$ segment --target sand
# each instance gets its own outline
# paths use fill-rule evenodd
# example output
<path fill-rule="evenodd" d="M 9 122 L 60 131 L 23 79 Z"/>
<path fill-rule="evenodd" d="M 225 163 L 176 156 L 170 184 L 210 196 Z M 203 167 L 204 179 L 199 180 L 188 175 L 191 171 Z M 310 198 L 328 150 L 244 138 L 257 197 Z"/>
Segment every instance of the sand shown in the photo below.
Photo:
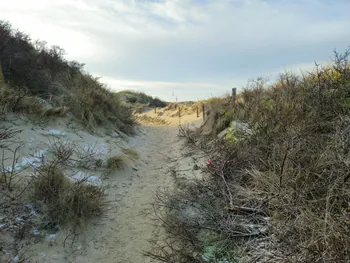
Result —
<path fill-rule="evenodd" d="M 67 126 L 67 122 L 63 121 L 59 123 L 51 124 L 43 130 L 38 131 L 33 125 L 22 120 L 17 120 L 17 127 L 24 130 L 19 136 L 24 140 L 31 140 L 31 144 L 21 150 L 21 155 L 28 155 L 32 151 L 46 150 L 48 138 L 61 137 L 69 141 L 73 141 L 83 147 L 88 142 L 94 145 L 104 145 L 101 149 L 101 156 L 118 153 L 122 147 L 135 147 L 140 155 L 140 159 L 130 164 L 123 171 L 118 171 L 104 179 L 102 183 L 106 186 L 106 197 L 111 203 L 112 208 L 104 218 L 96 220 L 88 226 L 86 230 L 75 238 L 73 243 L 73 235 L 69 236 L 69 232 L 62 230 L 52 236 L 48 235 L 41 241 L 31 246 L 25 254 L 28 258 L 27 262 L 54 262 L 61 263 L 66 262 L 133 263 L 152 262 L 141 254 L 150 248 L 148 241 L 152 236 L 155 229 L 151 215 L 153 199 L 156 189 L 173 188 L 173 181 L 168 170 L 175 165 L 181 170 L 184 177 L 193 175 L 190 168 L 195 164 L 191 158 L 183 158 L 183 139 L 179 137 L 178 123 L 198 126 L 202 121 L 195 115 L 186 115 L 181 118 L 169 116 L 174 114 L 164 114 L 158 115 L 152 111 L 142 114 L 153 118 L 158 117 L 162 118 L 167 124 L 153 123 L 149 121 L 140 124 L 138 136 L 128 138 L 127 142 L 119 136 L 102 135 L 97 136 L 84 131 L 77 131 Z M 53 134 L 49 135 L 44 132 L 57 133 L 58 130 L 65 135 Z M 96 171 L 91 174 L 99 178 L 100 174 Z"/>

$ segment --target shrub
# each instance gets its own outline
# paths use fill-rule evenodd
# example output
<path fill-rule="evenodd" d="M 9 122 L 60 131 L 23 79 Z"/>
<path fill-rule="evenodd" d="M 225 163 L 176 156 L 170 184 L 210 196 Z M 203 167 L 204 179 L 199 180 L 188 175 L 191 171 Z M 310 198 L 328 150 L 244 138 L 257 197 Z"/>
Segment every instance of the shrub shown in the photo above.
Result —
<path fill-rule="evenodd" d="M 189 139 L 197 149 L 201 149 L 210 159 L 212 164 L 206 169 L 212 176 L 203 180 L 196 180 L 196 187 L 188 186 L 171 194 L 162 195 L 156 199 L 162 214 L 159 219 L 164 225 L 168 235 L 164 246 L 155 245 L 150 256 L 168 262 L 174 259 L 178 262 L 202 262 L 194 256 L 208 255 L 207 248 L 220 247 L 225 251 L 214 251 L 229 255 L 240 255 L 240 260 L 244 262 L 258 261 L 299 262 L 349 262 L 348 248 L 350 244 L 349 220 L 347 216 L 349 208 L 350 192 L 349 168 L 347 162 L 350 143 L 348 133 L 350 125 L 348 101 L 350 97 L 350 69 L 348 59 L 350 50 L 341 55 L 336 52 L 333 67 L 319 68 L 308 75 L 282 74 L 277 82 L 269 86 L 261 78 L 249 84 L 233 107 L 226 104 L 214 108 L 210 114 L 213 120 L 212 129 L 229 127 L 230 122 L 217 124 L 227 113 L 231 114 L 230 119 L 247 124 L 252 132 L 233 143 L 214 138 L 210 140 L 206 137 L 191 135 Z M 200 233 L 209 229 L 217 239 L 204 244 Z M 193 213 L 182 213 L 191 209 L 195 209 Z M 220 256 L 214 260 L 223 260 Z M 231 262 L 236 260 L 230 257 Z M 192 218 L 187 215 L 197 216 Z"/>
<path fill-rule="evenodd" d="M 20 89 L 10 88 L 5 85 L 0 86 L 0 115 L 5 115 L 10 112 L 24 113 L 35 114 L 41 114 L 43 111 L 43 106 L 39 99 L 35 97 L 29 96 L 26 90 Z"/>
<path fill-rule="evenodd" d="M 56 203 L 59 198 L 60 194 L 64 191 L 65 188 L 69 187 L 69 181 L 65 176 L 62 170 L 57 167 L 53 165 L 47 165 L 42 167 L 38 171 L 38 176 L 34 180 L 34 198 L 49 204 Z"/>
<path fill-rule="evenodd" d="M 57 140 L 52 140 L 54 141 L 50 141 L 50 145 L 51 151 L 54 155 L 56 165 L 61 165 L 65 166 L 69 165 L 72 166 L 73 162 L 72 158 L 75 152 L 76 146 L 73 142 L 67 141 L 69 142 L 64 142 Z M 79 152 L 77 156 L 82 157 L 82 153 Z M 82 160 L 83 158 L 79 159 Z"/>
<path fill-rule="evenodd" d="M 127 97 L 127 101 L 130 103 L 136 103 L 137 101 L 137 97 L 136 96 L 134 97 Z"/>
<path fill-rule="evenodd" d="M 151 96 L 144 94 L 146 93 L 140 92 L 131 91 L 125 90 L 127 91 L 122 91 L 118 93 L 121 97 L 124 97 L 127 102 L 133 104 L 142 104 L 147 105 L 151 107 L 163 107 L 167 106 L 167 103 L 163 101 L 158 98 L 154 98 Z"/>
<path fill-rule="evenodd" d="M 163 101 L 158 98 L 154 98 L 154 100 L 153 98 L 149 104 L 150 107 L 160 107 L 162 108 L 167 106 L 167 103 Z"/>

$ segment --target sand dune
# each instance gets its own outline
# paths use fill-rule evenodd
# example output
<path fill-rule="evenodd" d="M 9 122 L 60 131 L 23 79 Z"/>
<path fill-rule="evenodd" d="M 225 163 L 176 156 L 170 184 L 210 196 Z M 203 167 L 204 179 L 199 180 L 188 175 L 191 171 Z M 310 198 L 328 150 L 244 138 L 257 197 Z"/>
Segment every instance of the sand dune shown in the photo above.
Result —
<path fill-rule="evenodd" d="M 143 251 L 149 249 L 148 239 L 152 237 L 154 229 L 151 217 L 152 207 L 151 205 L 155 191 L 159 188 L 170 188 L 174 186 L 168 171 L 175 164 L 182 167 L 191 167 L 191 160 L 181 159 L 183 147 L 182 139 L 178 137 L 178 125 L 186 123 L 200 124 L 201 120 L 195 115 L 187 115 L 181 118 L 163 114 L 159 115 L 152 111 L 142 114 L 152 120 L 157 117 L 163 119 L 164 123 L 148 121 L 140 124 L 138 135 L 134 137 L 123 138 L 123 134 L 105 134 L 102 129 L 98 134 L 91 134 L 74 126 L 65 120 L 49 123 L 44 128 L 39 128 L 24 119 L 13 118 L 14 127 L 23 130 L 18 136 L 18 141 L 24 142 L 19 153 L 23 157 L 19 159 L 18 169 L 27 164 L 34 165 L 42 165 L 42 157 L 49 158 L 50 154 L 50 144 L 59 140 L 73 143 L 81 148 L 92 147 L 98 152 L 98 157 L 104 159 L 108 156 L 120 153 L 123 147 L 134 147 L 140 155 L 140 159 L 134 162 L 130 162 L 126 168 L 104 178 L 99 170 L 77 171 L 71 179 L 77 180 L 87 172 L 91 178 L 91 184 L 105 185 L 107 198 L 112 208 L 105 218 L 99 219 L 90 224 L 84 232 L 79 234 L 73 241 L 73 235 L 68 231 L 62 230 L 57 233 L 46 233 L 43 239 L 30 247 L 26 254 L 30 262 L 75 262 L 126 263 L 151 262 L 142 255 Z M 30 175 L 30 169 L 25 171 L 26 175 Z"/>

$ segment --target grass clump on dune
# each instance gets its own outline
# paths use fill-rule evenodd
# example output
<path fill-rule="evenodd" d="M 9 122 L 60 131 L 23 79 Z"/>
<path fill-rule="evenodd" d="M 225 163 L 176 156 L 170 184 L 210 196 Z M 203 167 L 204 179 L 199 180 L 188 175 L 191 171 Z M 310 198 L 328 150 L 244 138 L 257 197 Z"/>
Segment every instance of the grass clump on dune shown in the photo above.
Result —
<path fill-rule="evenodd" d="M 45 227 L 54 227 L 58 226 L 67 227 L 80 228 L 85 227 L 90 219 L 103 215 L 108 210 L 108 205 L 104 197 L 104 191 L 102 188 L 82 182 L 74 182 L 68 179 L 62 171 L 59 166 L 55 164 L 42 166 L 37 172 L 37 174 L 33 180 L 33 195 L 34 201 L 40 203 L 47 216 Z"/>
<path fill-rule="evenodd" d="M 121 169 L 125 167 L 126 165 L 126 157 L 122 154 L 120 155 L 118 155 L 110 157 L 107 160 L 107 168 L 112 170 Z"/>
<path fill-rule="evenodd" d="M 104 214 L 108 209 L 108 204 L 104 198 L 104 192 L 102 188 L 96 186 L 83 183 L 71 183 L 70 187 L 63 192 L 62 193 L 57 203 L 57 209 L 54 210 L 54 214 L 58 217 L 60 224 L 65 225 L 81 226 L 85 226 L 88 221 L 93 218 L 98 217 Z M 64 213 L 66 214 L 59 214 Z"/>
<path fill-rule="evenodd" d="M 96 78 L 87 73 L 84 69 L 84 65 L 75 61 L 67 61 L 64 57 L 65 51 L 57 46 L 47 47 L 44 41 L 32 41 L 29 36 L 21 32 L 14 30 L 8 22 L 0 21 L 0 54 L 1 58 L 0 73 L 0 113 L 15 112 L 26 113 L 41 117 L 62 117 L 70 115 L 90 129 L 94 129 L 97 125 L 120 129 L 126 133 L 133 133 L 134 122 L 132 116 L 131 109 L 121 104 L 118 95 L 112 92 Z"/>

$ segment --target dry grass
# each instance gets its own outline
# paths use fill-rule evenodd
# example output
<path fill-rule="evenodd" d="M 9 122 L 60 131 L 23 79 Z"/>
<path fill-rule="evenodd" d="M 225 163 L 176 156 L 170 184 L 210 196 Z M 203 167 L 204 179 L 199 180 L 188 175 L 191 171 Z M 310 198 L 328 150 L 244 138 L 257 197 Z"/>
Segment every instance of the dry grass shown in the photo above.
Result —
<path fill-rule="evenodd" d="M 166 111 L 174 111 L 179 107 L 179 103 L 171 103 L 163 110 Z"/>
<path fill-rule="evenodd" d="M 88 221 L 93 218 L 98 217 L 104 214 L 108 209 L 108 204 L 104 198 L 104 190 L 101 188 L 96 186 L 83 183 L 71 183 L 69 188 L 64 191 L 59 197 L 57 204 L 57 208 L 55 208 L 54 213 L 58 219 L 60 224 L 64 226 L 69 225 L 76 227 L 85 227 Z"/>
<path fill-rule="evenodd" d="M 197 112 L 197 107 L 198 109 L 198 113 L 200 113 L 202 112 L 202 108 L 203 102 L 201 101 L 197 102 L 189 102 L 173 103 L 169 104 L 164 110 L 165 111 L 177 111 L 173 113 L 172 117 L 178 116 L 180 110 L 180 115 L 188 114 L 189 115 Z"/>
<path fill-rule="evenodd" d="M 67 116 L 68 113 L 70 109 L 68 107 L 64 106 L 63 107 L 59 107 L 53 108 L 47 110 L 43 113 L 43 117 L 51 117 L 49 116 L 56 117 L 63 117 Z"/>
<path fill-rule="evenodd" d="M 28 92 L 25 89 L 11 88 L 6 85 L 0 85 L 0 116 L 4 116 L 8 113 L 13 112 L 19 113 L 40 114 L 42 113 L 44 109 L 42 104 L 38 98 L 30 96 Z"/>
<path fill-rule="evenodd" d="M 0 127 L 0 148 L 6 148 L 9 144 L 13 143 L 16 139 L 15 140 L 15 136 L 21 132 L 21 130 L 14 129 L 10 127 L 7 127 L 4 126 Z"/>
<path fill-rule="evenodd" d="M 85 182 L 76 183 L 69 180 L 62 171 L 59 165 L 53 164 L 44 166 L 37 171 L 37 174 L 33 180 L 33 186 L 34 192 L 33 197 L 36 202 L 42 202 L 42 211 L 46 211 L 48 217 L 45 223 L 47 227 L 54 227 L 57 225 L 64 227 L 72 227 L 75 229 L 85 227 L 89 220 L 95 217 L 103 215 L 107 211 L 108 205 L 104 198 L 104 191 L 102 188 L 84 183 Z"/>
<path fill-rule="evenodd" d="M 113 170 L 119 169 L 123 169 L 126 165 L 126 159 L 125 155 L 121 154 L 119 155 L 113 156 L 108 158 L 107 161 L 107 168 Z"/>
<path fill-rule="evenodd" d="M 160 116 L 155 117 L 144 115 L 140 116 L 137 116 L 135 117 L 136 121 L 141 122 L 139 123 L 151 124 L 168 125 L 169 125 L 170 122 L 168 122 Z"/>
<path fill-rule="evenodd" d="M 42 201 L 46 203 L 52 203 L 56 202 L 59 198 L 60 194 L 64 191 L 65 188 L 69 187 L 70 182 L 68 180 L 65 176 L 63 172 L 59 167 L 51 165 L 41 167 L 38 171 L 38 176 L 34 180 L 33 188 L 34 190 L 34 199 Z"/>
<path fill-rule="evenodd" d="M 165 203 L 166 213 L 160 217 L 166 228 L 168 234 L 167 245 L 176 240 L 175 246 L 164 245 L 153 251 L 152 256 L 159 259 L 164 256 L 163 261 L 177 259 L 177 262 L 200 262 L 193 257 L 189 260 L 187 256 L 196 254 L 203 255 L 208 247 L 216 246 L 216 254 L 223 246 L 225 255 L 237 255 L 238 251 L 244 250 L 240 260 L 250 262 L 349 262 L 350 228 L 348 217 L 350 197 L 349 141 L 350 119 L 350 69 L 348 59 L 350 52 L 343 54 L 336 54 L 332 68 L 318 68 L 308 75 L 299 76 L 288 74 L 281 75 L 278 82 L 269 87 L 262 78 L 249 83 L 249 88 L 242 93 L 240 99 L 233 108 L 226 103 L 211 113 L 215 116 L 212 129 L 217 130 L 225 129 L 233 119 L 247 124 L 252 131 L 250 135 L 233 143 L 217 139 L 197 139 L 201 136 L 193 136 L 195 145 L 207 154 L 214 165 L 207 168 L 211 176 L 204 182 L 198 181 L 196 187 L 189 186 L 183 190 L 157 198 L 158 202 Z M 179 218 L 176 214 L 192 207 L 196 209 L 194 214 L 203 217 L 185 221 L 183 216 Z M 199 233 L 207 229 L 219 235 L 219 242 L 206 239 L 201 241 Z M 189 248 L 189 252 L 184 256 L 175 248 L 179 246 Z M 237 260 L 233 256 L 229 258 L 232 263 Z M 169 220 L 164 216 L 171 216 Z M 256 227 L 254 233 L 252 225 Z"/>
<path fill-rule="evenodd" d="M 139 155 L 139 154 L 135 148 L 123 148 L 122 150 L 126 157 L 134 161 L 138 160 L 140 156 Z"/>

